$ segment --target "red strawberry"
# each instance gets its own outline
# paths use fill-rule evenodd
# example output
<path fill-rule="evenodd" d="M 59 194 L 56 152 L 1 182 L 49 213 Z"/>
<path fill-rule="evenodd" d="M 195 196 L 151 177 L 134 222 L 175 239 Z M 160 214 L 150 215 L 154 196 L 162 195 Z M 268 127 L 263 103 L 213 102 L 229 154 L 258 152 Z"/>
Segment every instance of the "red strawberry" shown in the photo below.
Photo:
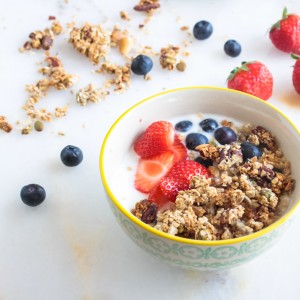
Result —
<path fill-rule="evenodd" d="M 134 145 L 134 149 L 137 154 L 144 158 L 146 157 L 150 157 L 157 154 L 164 152 L 166 150 L 173 144 L 175 135 L 173 126 L 171 123 L 164 121 L 159 121 L 151 124 L 146 130 L 136 141 Z"/>
<path fill-rule="evenodd" d="M 300 60 L 300 56 L 299 56 L 292 54 L 292 58 L 296 59 L 296 62 L 294 66 L 292 77 L 293 84 L 295 89 L 298 94 L 300 94 Z"/>
<path fill-rule="evenodd" d="M 269 99 L 272 95 L 273 83 L 273 77 L 271 73 L 267 67 L 263 64 L 257 61 L 251 62 L 243 62 L 241 66 L 234 69 L 230 74 L 227 80 L 227 84 L 228 88 L 235 89 L 255 96 L 265 100 Z"/>
<path fill-rule="evenodd" d="M 149 201 L 153 201 L 154 202 L 160 207 L 164 206 L 167 202 L 169 202 L 168 198 L 167 198 L 161 190 L 160 185 L 157 185 L 151 190 L 149 195 L 148 198 Z"/>
<path fill-rule="evenodd" d="M 135 187 L 139 192 L 147 193 L 151 191 L 155 185 L 157 185 L 161 179 L 166 175 L 174 163 L 174 155 L 172 151 L 167 151 L 160 154 L 146 158 L 141 158 L 138 163 L 137 170 L 135 176 Z"/>
<path fill-rule="evenodd" d="M 191 160 L 184 160 L 174 164 L 167 176 L 161 180 L 160 185 L 161 190 L 166 197 L 171 201 L 175 201 L 177 195 L 179 191 L 189 189 L 191 180 L 193 176 L 202 176 L 209 177 L 210 173 L 204 166 L 195 161 Z"/>
<path fill-rule="evenodd" d="M 174 142 L 173 145 L 168 149 L 174 153 L 175 157 L 175 162 L 177 162 L 181 160 L 183 160 L 187 158 L 187 148 L 185 146 L 178 137 L 176 134 L 174 138 Z"/>
<path fill-rule="evenodd" d="M 276 48 L 284 52 L 291 53 L 300 54 L 300 17 L 295 14 L 287 14 L 287 10 L 285 7 L 282 15 L 282 19 L 275 23 L 272 27 L 269 33 L 269 37 Z"/>

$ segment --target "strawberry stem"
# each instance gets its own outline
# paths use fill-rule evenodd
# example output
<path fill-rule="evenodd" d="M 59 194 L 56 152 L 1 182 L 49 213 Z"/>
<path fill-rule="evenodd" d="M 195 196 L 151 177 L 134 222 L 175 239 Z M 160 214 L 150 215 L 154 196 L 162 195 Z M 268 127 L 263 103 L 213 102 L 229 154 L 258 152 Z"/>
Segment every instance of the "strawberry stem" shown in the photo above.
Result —
<path fill-rule="evenodd" d="M 291 57 L 294 59 L 296 59 L 296 60 L 300 58 L 300 56 L 293 53 L 291 53 Z"/>

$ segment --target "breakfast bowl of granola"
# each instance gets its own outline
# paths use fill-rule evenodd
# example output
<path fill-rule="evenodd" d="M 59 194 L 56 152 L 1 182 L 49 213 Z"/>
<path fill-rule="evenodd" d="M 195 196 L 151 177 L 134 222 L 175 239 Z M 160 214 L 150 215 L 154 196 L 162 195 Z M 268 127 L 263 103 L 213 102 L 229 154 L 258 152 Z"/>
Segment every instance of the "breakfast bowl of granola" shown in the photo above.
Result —
<path fill-rule="evenodd" d="M 235 267 L 251 260 L 277 242 L 291 222 L 300 203 L 300 188 L 296 181 L 300 178 L 300 161 L 298 157 L 300 150 L 300 133 L 288 118 L 276 108 L 265 101 L 245 93 L 224 88 L 195 86 L 177 89 L 163 92 L 150 97 L 136 104 L 120 116 L 109 130 L 102 145 L 99 162 L 102 181 L 112 210 L 118 222 L 130 238 L 140 247 L 156 257 L 175 266 L 197 270 L 214 270 Z"/>

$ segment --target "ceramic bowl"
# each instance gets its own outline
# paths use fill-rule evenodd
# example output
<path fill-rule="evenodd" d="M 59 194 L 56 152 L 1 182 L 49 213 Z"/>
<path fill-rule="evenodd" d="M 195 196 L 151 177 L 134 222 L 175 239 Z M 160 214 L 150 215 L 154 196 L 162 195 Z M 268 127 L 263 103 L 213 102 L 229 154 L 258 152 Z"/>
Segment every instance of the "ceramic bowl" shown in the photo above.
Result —
<path fill-rule="evenodd" d="M 282 235 L 291 221 L 300 202 L 300 186 L 297 182 L 286 212 L 282 217 L 270 226 L 250 235 L 234 239 L 215 241 L 192 240 L 173 236 L 159 231 L 138 220 L 130 211 L 136 202 L 146 198 L 144 194 L 137 192 L 134 187 L 134 174 L 138 159 L 132 148 L 134 140 L 154 121 L 171 119 L 181 115 L 203 113 L 209 113 L 218 114 L 245 122 L 263 126 L 275 135 L 285 155 L 292 164 L 293 179 L 300 180 L 300 133 L 288 118 L 281 111 L 264 101 L 245 93 L 223 88 L 197 86 L 177 89 L 163 92 L 150 97 L 138 103 L 129 109 L 118 118 L 107 134 L 102 146 L 100 157 L 100 170 L 102 181 L 109 199 L 109 203 L 117 221 L 130 238 L 143 249 L 162 260 L 177 266 L 198 270 L 212 270 L 235 267 L 251 260 L 274 244 Z"/>

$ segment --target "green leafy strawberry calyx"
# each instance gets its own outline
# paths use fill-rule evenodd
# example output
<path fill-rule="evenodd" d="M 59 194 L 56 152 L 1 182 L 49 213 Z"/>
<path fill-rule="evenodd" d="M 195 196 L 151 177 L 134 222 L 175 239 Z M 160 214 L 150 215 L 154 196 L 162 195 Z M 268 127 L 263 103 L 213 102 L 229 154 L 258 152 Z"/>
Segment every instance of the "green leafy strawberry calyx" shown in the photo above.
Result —
<path fill-rule="evenodd" d="M 227 81 L 232 80 L 237 73 L 243 70 L 244 71 L 249 71 L 248 64 L 254 63 L 252 62 L 244 62 L 246 61 L 242 62 L 240 67 L 237 67 L 233 69 L 230 73 L 229 78 L 228 76 Z"/>
<path fill-rule="evenodd" d="M 275 29 L 280 29 L 280 23 L 283 19 L 284 20 L 288 18 L 287 8 L 285 7 L 284 7 L 281 20 L 277 21 L 276 23 L 272 25 L 271 30 L 271 31 Z"/>
<path fill-rule="evenodd" d="M 297 59 L 296 60 L 300 58 L 300 56 L 296 54 L 292 53 L 291 52 L 291 56 L 293 59 Z"/>

